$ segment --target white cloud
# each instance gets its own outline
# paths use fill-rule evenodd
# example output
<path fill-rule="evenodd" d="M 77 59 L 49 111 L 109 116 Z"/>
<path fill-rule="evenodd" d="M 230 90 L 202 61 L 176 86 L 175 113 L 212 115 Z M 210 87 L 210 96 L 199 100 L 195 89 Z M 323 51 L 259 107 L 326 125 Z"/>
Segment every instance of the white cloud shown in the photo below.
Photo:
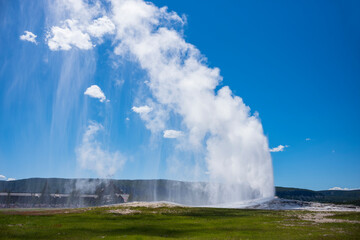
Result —
<path fill-rule="evenodd" d="M 165 138 L 177 138 L 182 136 L 184 134 L 180 131 L 174 130 L 165 130 L 163 136 Z"/>
<path fill-rule="evenodd" d="M 285 145 L 279 145 L 279 146 L 269 149 L 270 152 L 280 152 L 284 151 L 284 149 L 288 147 L 287 145 L 283 146 Z"/>
<path fill-rule="evenodd" d="M 36 39 L 37 35 L 36 35 L 29 31 L 24 31 L 25 34 L 21 35 L 20 38 L 21 40 L 26 41 L 27 41 L 37 44 Z"/>
<path fill-rule="evenodd" d="M 101 177 L 109 177 L 114 175 L 118 170 L 122 168 L 126 161 L 126 159 L 119 151 L 111 152 L 103 148 L 102 144 L 96 140 L 96 135 L 100 132 L 104 130 L 103 126 L 100 124 L 95 122 L 91 122 L 83 136 L 81 145 L 77 148 L 76 152 L 77 160 L 81 168 L 90 170 L 94 171 Z"/>
<path fill-rule="evenodd" d="M 128 117 L 127 116 L 125 120 L 128 121 L 131 119 Z"/>
<path fill-rule="evenodd" d="M 15 181 L 17 179 L 13 178 L 8 178 L 7 181 Z"/>
<path fill-rule="evenodd" d="M 100 102 L 104 102 L 106 100 L 106 96 L 105 95 L 99 86 L 95 85 L 93 85 L 86 89 L 86 92 L 85 90 L 84 94 L 89 96 L 93 98 L 96 98 L 100 100 Z"/>
<path fill-rule="evenodd" d="M 81 30 L 77 20 L 67 19 L 61 27 L 53 26 L 47 36 L 47 42 L 50 49 L 54 51 L 59 50 L 70 50 L 74 46 L 80 49 L 87 50 L 93 47 L 89 34 L 85 33 Z"/>
<path fill-rule="evenodd" d="M 311 138 L 306 138 L 305 141 L 311 141 Z"/>
<path fill-rule="evenodd" d="M 111 20 L 106 16 L 99 18 L 94 20 L 92 24 L 87 27 L 87 32 L 91 35 L 98 38 L 104 37 L 102 36 L 106 34 L 114 33 L 115 29 L 115 26 Z"/>
<path fill-rule="evenodd" d="M 138 107 L 133 106 L 132 109 L 135 112 L 139 114 L 147 114 L 153 110 L 152 108 L 146 105 Z"/>
<path fill-rule="evenodd" d="M 6 176 L 2 175 L 0 175 L 0 180 L 6 180 Z"/>
<path fill-rule="evenodd" d="M 360 188 L 351 188 L 353 189 L 349 188 L 344 188 L 338 187 L 334 187 L 329 189 L 330 190 L 339 190 L 348 191 L 355 190 L 359 190 Z"/>

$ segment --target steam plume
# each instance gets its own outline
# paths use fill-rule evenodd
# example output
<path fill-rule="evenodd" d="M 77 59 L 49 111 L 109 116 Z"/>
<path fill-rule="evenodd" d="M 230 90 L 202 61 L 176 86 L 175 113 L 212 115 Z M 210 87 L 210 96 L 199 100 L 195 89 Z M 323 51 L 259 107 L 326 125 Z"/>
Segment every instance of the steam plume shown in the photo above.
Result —
<path fill-rule="evenodd" d="M 159 8 L 150 3 L 139 0 L 111 0 L 110 14 L 102 9 L 99 2 L 95 2 L 94 7 L 89 6 L 80 0 L 72 0 L 74 6 L 71 10 L 82 9 L 87 12 L 79 14 L 77 19 L 67 19 L 74 25 L 66 25 L 62 27 L 69 35 L 86 36 L 85 47 L 78 42 L 79 38 L 59 38 L 55 29 L 48 40 L 49 47 L 54 50 L 67 50 L 73 47 L 88 49 L 94 47 L 89 36 L 98 37 L 96 33 L 89 31 L 91 23 L 97 25 L 101 19 L 106 19 L 106 24 L 110 26 L 106 32 L 113 35 L 114 51 L 120 58 L 135 60 L 147 74 L 149 79 L 147 85 L 152 95 L 144 107 L 134 107 L 133 111 L 138 112 L 148 128 L 156 134 L 168 129 L 170 114 L 177 116 L 181 122 L 182 142 L 193 151 L 203 151 L 210 180 L 215 184 L 210 185 L 209 190 L 214 203 L 245 200 L 270 197 L 274 195 L 272 163 L 267 139 L 264 135 L 262 125 L 257 115 L 253 115 L 240 97 L 234 96 L 228 85 L 216 90 L 222 80 L 219 69 L 208 67 L 205 59 L 194 45 L 186 42 L 182 35 L 182 27 L 187 21 L 174 12 L 169 12 L 166 7 Z M 92 137 L 90 133 L 84 135 L 83 146 L 94 145 L 85 136 Z M 99 126 L 89 126 L 88 132 L 96 132 Z M 55 38 L 57 46 L 50 45 Z M 115 165 L 118 161 L 109 161 Z M 73 12 L 70 16 L 75 17 Z"/>
<path fill-rule="evenodd" d="M 229 197 L 232 201 L 273 196 L 273 185 L 272 164 L 268 146 L 267 138 L 264 136 L 262 126 L 257 116 L 251 115 L 249 107 L 244 104 L 241 98 L 233 95 L 229 87 L 225 86 L 215 93 L 215 89 L 222 79 L 217 68 L 209 68 L 206 64 L 198 49 L 184 40 L 180 32 L 173 28 L 177 26 L 181 28 L 185 20 L 173 12 L 168 12 L 166 8 L 158 8 L 152 4 L 137 0 L 119 1 L 113 0 L 112 5 L 113 21 L 116 27 L 116 40 L 119 42 L 114 52 L 122 56 L 128 54 L 134 57 L 147 72 L 150 80 L 148 85 L 157 103 L 159 103 L 158 107 L 153 109 L 154 113 L 166 109 L 180 116 L 184 127 L 183 131 L 187 134 L 189 144 L 201 148 L 204 141 L 206 150 L 206 161 L 211 181 L 225 183 L 229 188 L 214 196 L 216 203 L 226 200 L 221 197 L 228 198 L 232 191 L 236 193 L 238 197 Z"/>

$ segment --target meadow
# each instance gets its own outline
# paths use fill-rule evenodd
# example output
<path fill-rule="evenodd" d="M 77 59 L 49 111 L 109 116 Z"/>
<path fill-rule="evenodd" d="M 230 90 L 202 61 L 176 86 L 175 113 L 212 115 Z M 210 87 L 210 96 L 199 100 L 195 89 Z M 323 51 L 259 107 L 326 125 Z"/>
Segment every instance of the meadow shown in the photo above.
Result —
<path fill-rule="evenodd" d="M 173 206 L 164 204 L 147 206 L 126 204 L 114 206 L 74 209 L 4 209 L 0 211 L 0 239 L 141 239 L 360 239 L 360 212 L 315 212 L 294 210 L 288 211 L 209 208 L 196 208 Z"/>

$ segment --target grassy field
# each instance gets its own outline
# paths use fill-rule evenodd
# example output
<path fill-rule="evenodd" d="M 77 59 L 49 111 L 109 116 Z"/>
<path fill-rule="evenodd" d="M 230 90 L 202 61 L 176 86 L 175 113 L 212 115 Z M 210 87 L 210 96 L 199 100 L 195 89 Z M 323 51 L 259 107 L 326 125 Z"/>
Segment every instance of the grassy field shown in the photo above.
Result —
<path fill-rule="evenodd" d="M 109 207 L 52 210 L 46 209 L 35 209 L 27 210 L 23 209 L 5 210 L 0 210 L 0 239 L 115 239 L 360 239 L 360 212 L 336 212 L 331 213 L 300 211 L 247 210 L 235 209 L 193 208 L 165 206 L 150 207 L 134 206 L 113 206 Z"/>

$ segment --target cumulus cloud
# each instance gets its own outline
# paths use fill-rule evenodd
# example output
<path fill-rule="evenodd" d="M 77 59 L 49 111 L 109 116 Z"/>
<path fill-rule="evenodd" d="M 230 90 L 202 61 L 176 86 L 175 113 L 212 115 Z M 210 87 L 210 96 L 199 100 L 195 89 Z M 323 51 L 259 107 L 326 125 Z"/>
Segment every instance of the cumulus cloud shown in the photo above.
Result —
<path fill-rule="evenodd" d="M 0 175 L 0 180 L 6 180 L 6 176 L 2 175 Z"/>
<path fill-rule="evenodd" d="M 24 31 L 24 34 L 20 36 L 20 39 L 24 41 L 27 41 L 37 44 L 36 39 L 37 35 L 36 35 L 29 31 Z"/>
<path fill-rule="evenodd" d="M 53 26 L 50 30 L 47 35 L 47 43 L 50 49 L 54 51 L 61 50 L 67 51 L 75 47 L 83 50 L 87 50 L 93 48 L 94 46 L 92 38 L 98 39 L 102 43 L 102 37 L 106 34 L 110 34 L 114 33 L 115 26 L 110 19 L 106 16 L 101 17 L 92 20 L 90 19 L 99 14 L 99 10 L 91 11 L 85 11 L 86 7 L 83 11 L 79 11 L 77 12 L 87 13 L 85 16 L 81 16 L 76 18 L 66 19 L 61 26 Z M 85 4 L 83 3 L 80 5 L 85 6 Z M 78 2 L 83 2 L 81 1 L 75 1 Z"/>
<path fill-rule="evenodd" d="M 287 145 L 283 146 L 285 145 L 279 145 L 279 146 L 269 149 L 270 152 L 280 152 L 284 151 L 284 149 L 288 147 Z"/>
<path fill-rule="evenodd" d="M 150 107 L 146 105 L 138 107 L 133 106 L 132 109 L 135 112 L 139 114 L 146 114 L 152 111 L 153 109 Z"/>
<path fill-rule="evenodd" d="M 93 47 L 89 34 L 85 33 L 81 30 L 77 20 L 67 19 L 61 27 L 57 26 L 53 26 L 47 36 L 47 43 L 50 49 L 54 51 L 59 50 L 70 50 L 74 46 L 80 49 L 87 50 Z"/>
<path fill-rule="evenodd" d="M 105 95 L 99 86 L 95 85 L 93 85 L 86 89 L 86 92 L 85 90 L 84 94 L 89 96 L 93 98 L 96 98 L 100 100 L 100 102 L 104 102 L 106 100 L 106 96 Z"/>
<path fill-rule="evenodd" d="M 103 126 L 100 124 L 95 122 L 91 122 L 83 136 L 81 145 L 77 148 L 76 152 L 77 160 L 81 168 L 90 170 L 94 171 L 101 177 L 109 177 L 114 175 L 118 170 L 122 168 L 126 161 L 126 159 L 119 151 L 111 152 L 103 148 L 102 144 L 96 140 L 96 136 L 100 132 L 104 130 Z"/>
<path fill-rule="evenodd" d="M 100 38 L 104 36 L 102 35 L 114 33 L 113 32 L 115 31 L 115 26 L 110 19 L 106 16 L 99 18 L 94 20 L 92 24 L 87 27 L 87 32 L 91 35 L 95 37 Z"/>
<path fill-rule="evenodd" d="M 13 178 L 8 178 L 7 181 L 15 181 L 17 179 Z"/>
<path fill-rule="evenodd" d="M 311 141 L 311 138 L 306 138 L 305 141 Z"/>
<path fill-rule="evenodd" d="M 165 130 L 163 136 L 165 138 L 177 138 L 182 136 L 184 134 L 180 131 L 174 130 Z"/>

